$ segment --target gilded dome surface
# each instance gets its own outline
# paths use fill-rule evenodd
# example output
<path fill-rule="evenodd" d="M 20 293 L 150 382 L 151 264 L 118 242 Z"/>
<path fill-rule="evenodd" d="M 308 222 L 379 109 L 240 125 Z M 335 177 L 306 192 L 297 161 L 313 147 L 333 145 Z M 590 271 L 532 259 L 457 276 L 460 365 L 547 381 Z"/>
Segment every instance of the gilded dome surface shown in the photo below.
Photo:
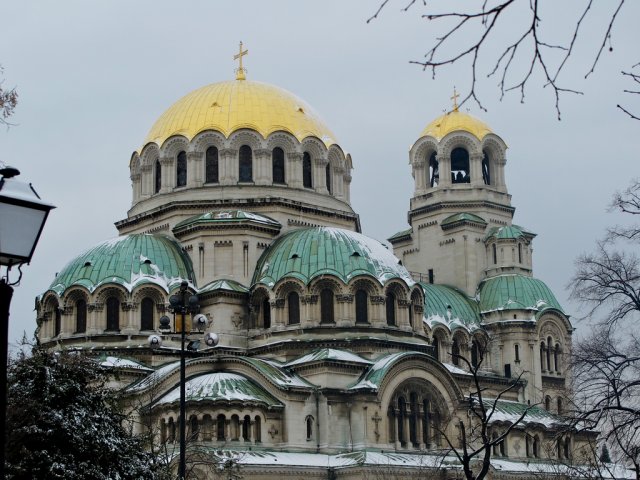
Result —
<path fill-rule="evenodd" d="M 150 130 L 144 143 L 154 142 L 159 145 L 173 135 L 182 135 L 190 140 L 199 133 L 206 130 L 217 130 L 227 137 L 236 130 L 246 128 L 256 130 L 264 137 L 276 131 L 285 131 L 293 135 L 300 141 L 309 136 L 319 137 L 327 146 L 336 143 L 335 137 L 313 109 L 305 102 L 293 94 L 283 89 L 261 82 L 245 80 L 231 80 L 207 85 L 188 94 L 179 100 L 163 113 Z"/>
<path fill-rule="evenodd" d="M 474 135 L 480 140 L 489 133 L 493 133 L 488 125 L 476 118 L 466 113 L 461 112 L 457 110 L 453 110 L 437 118 L 427 125 L 420 135 L 420 138 L 426 136 L 431 136 L 440 140 L 448 134 L 455 131 L 465 131 Z"/>

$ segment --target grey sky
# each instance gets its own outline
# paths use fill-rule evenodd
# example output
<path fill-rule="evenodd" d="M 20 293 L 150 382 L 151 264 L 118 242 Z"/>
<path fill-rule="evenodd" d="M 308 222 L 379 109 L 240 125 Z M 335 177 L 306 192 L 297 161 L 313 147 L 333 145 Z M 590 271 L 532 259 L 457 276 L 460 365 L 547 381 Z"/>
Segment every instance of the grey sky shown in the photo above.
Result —
<path fill-rule="evenodd" d="M 203 85 L 233 78 L 233 56 L 241 39 L 250 52 L 245 61 L 249 78 L 274 84 L 301 96 L 317 110 L 336 135 L 341 146 L 353 156 L 352 206 L 361 216 L 363 233 L 382 240 L 407 226 L 406 213 L 412 186 L 407 150 L 425 126 L 449 107 L 454 84 L 463 91 L 471 80 L 461 66 L 441 71 L 435 80 L 408 60 L 421 59 L 433 30 L 420 16 L 419 6 L 407 13 L 399 12 L 404 3 L 391 3 L 379 19 L 368 25 L 364 21 L 377 9 L 378 1 L 296 1 L 171 2 L 163 1 L 11 1 L 3 5 L 4 22 L 0 35 L 0 62 L 5 68 L 5 87 L 18 86 L 21 102 L 12 120 L 19 125 L 0 132 L 0 161 L 17 166 L 45 200 L 56 204 L 34 257 L 13 297 L 9 338 L 14 341 L 35 329 L 34 297 L 44 291 L 67 261 L 92 245 L 117 234 L 113 222 L 125 218 L 131 199 L 128 161 L 160 114 L 181 96 Z M 585 96 L 564 95 L 561 105 L 564 120 L 556 121 L 551 91 L 542 88 L 539 75 L 533 77 L 524 106 L 514 94 L 499 102 L 494 78 L 480 84 L 487 113 L 468 103 L 470 113 L 486 121 L 509 145 L 506 177 L 516 212 L 514 221 L 539 234 L 534 243 L 534 275 L 548 283 L 570 314 L 577 314 L 576 306 L 569 304 L 564 288 L 573 270 L 573 260 L 579 252 L 590 250 L 607 225 L 619 220 L 605 210 L 612 194 L 638 175 L 637 161 L 639 122 L 626 118 L 614 105 L 639 103 L 621 90 L 632 87 L 618 72 L 637 62 L 639 2 L 628 2 L 613 33 L 613 52 L 605 54 L 592 78 L 582 81 L 603 32 L 606 1 L 599 1 L 586 28 L 587 35 L 568 67 L 566 85 L 585 91 Z M 560 41 L 566 40 L 565 23 L 576 13 L 557 11 L 542 11 L 543 24 Z"/>

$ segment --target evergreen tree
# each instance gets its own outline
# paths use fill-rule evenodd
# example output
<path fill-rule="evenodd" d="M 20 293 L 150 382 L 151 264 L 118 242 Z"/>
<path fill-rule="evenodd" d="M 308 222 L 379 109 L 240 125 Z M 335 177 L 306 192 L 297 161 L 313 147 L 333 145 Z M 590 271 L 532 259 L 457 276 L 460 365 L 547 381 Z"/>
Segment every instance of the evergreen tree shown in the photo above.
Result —
<path fill-rule="evenodd" d="M 156 479 L 154 458 L 143 449 L 142 440 L 131 435 L 123 425 L 124 417 L 118 408 L 116 392 L 106 387 L 107 375 L 95 362 L 79 354 L 49 352 L 35 348 L 31 357 L 23 355 L 8 367 L 7 422 L 5 431 L 6 479 L 93 479 L 97 480 Z"/>

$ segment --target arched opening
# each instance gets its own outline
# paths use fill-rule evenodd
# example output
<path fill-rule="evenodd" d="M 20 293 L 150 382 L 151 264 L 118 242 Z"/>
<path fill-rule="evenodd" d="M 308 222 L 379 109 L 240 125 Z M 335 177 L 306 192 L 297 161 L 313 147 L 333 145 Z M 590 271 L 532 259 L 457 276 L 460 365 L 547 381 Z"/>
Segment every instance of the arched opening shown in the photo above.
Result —
<path fill-rule="evenodd" d="M 57 336 L 61 333 L 61 312 L 60 307 L 56 307 L 54 311 L 54 335 Z"/>
<path fill-rule="evenodd" d="M 300 301 L 299 296 L 297 292 L 290 292 L 287 297 L 288 313 L 288 325 L 296 325 L 300 323 Z"/>
<path fill-rule="evenodd" d="M 356 323 L 360 323 L 364 324 L 368 323 L 368 295 L 366 291 L 362 289 L 356 290 L 355 297 L 356 319 Z"/>
<path fill-rule="evenodd" d="M 452 361 L 454 365 L 459 366 L 460 360 L 460 349 L 458 339 L 454 339 L 452 343 L 452 347 L 451 351 L 452 357 Z"/>
<path fill-rule="evenodd" d="M 519 344 L 515 344 L 514 346 L 514 350 L 515 362 L 518 363 L 520 362 L 519 348 Z"/>
<path fill-rule="evenodd" d="M 303 188 L 313 188 L 313 181 L 311 155 L 307 152 L 303 152 Z"/>
<path fill-rule="evenodd" d="M 154 185 L 154 193 L 159 193 L 162 185 L 162 168 L 160 163 L 158 159 L 157 158 L 155 162 Z"/>
<path fill-rule="evenodd" d="M 554 362 L 554 370 L 558 373 L 560 373 L 560 353 L 561 349 L 559 344 L 556 344 L 554 350 L 553 354 Z"/>
<path fill-rule="evenodd" d="M 551 409 L 551 400 L 550 396 L 546 396 L 545 399 L 545 410 L 550 411 Z"/>
<path fill-rule="evenodd" d="M 75 305 L 76 315 L 76 333 L 82 333 L 86 332 L 87 305 L 86 300 L 82 299 L 77 300 Z"/>
<path fill-rule="evenodd" d="M 438 360 L 440 360 L 440 344 L 439 340 L 435 335 L 432 340 L 432 346 L 434 350 L 434 357 Z"/>
<path fill-rule="evenodd" d="M 274 184 L 285 184 L 285 157 L 283 149 L 279 147 L 275 147 L 272 151 L 272 176 Z"/>
<path fill-rule="evenodd" d="M 561 397 L 558 397 L 557 400 L 557 411 L 558 415 L 562 415 L 563 413 L 563 401 Z"/>
<path fill-rule="evenodd" d="M 411 392 L 409 396 L 409 438 L 410 442 L 414 447 L 418 447 L 419 443 L 417 434 L 419 414 L 418 401 L 416 392 Z"/>
<path fill-rule="evenodd" d="M 255 432 L 254 439 L 256 443 L 261 442 L 261 417 L 256 415 L 255 420 Z"/>
<path fill-rule="evenodd" d="M 520 243 L 518 243 L 518 261 L 521 265 L 522 263 L 522 244 Z"/>
<path fill-rule="evenodd" d="M 547 341 L 546 358 L 546 362 L 547 368 L 551 373 L 553 371 L 552 366 L 551 360 L 552 342 L 552 338 L 548 336 Z"/>
<path fill-rule="evenodd" d="M 493 243 L 492 248 L 493 264 L 496 265 L 497 265 L 497 247 L 495 243 L 494 245 Z"/>
<path fill-rule="evenodd" d="M 173 418 L 170 418 L 168 424 L 168 441 L 172 443 L 176 442 L 176 425 Z"/>
<path fill-rule="evenodd" d="M 107 317 L 106 330 L 109 331 L 119 331 L 119 318 L 120 302 L 117 297 L 109 297 L 106 301 L 106 313 Z"/>
<path fill-rule="evenodd" d="M 479 343 L 479 342 L 475 340 L 476 339 L 472 340 L 471 351 L 471 363 L 474 368 L 477 368 L 482 360 L 482 356 L 481 347 Z"/>
<path fill-rule="evenodd" d="M 440 416 L 437 406 L 438 402 L 434 397 L 437 393 L 433 386 L 423 382 L 412 382 L 399 387 L 392 399 L 387 412 L 388 430 L 388 442 L 405 448 L 429 448 L 440 444 L 439 428 Z"/>
<path fill-rule="evenodd" d="M 187 157 L 186 152 L 182 151 L 177 155 L 176 168 L 176 187 L 186 186 L 187 182 Z"/>
<path fill-rule="evenodd" d="M 270 304 L 269 299 L 265 297 L 262 302 L 263 329 L 264 328 L 266 329 L 271 327 L 271 308 Z"/>
<path fill-rule="evenodd" d="M 539 438 L 536 434 L 533 438 L 532 452 L 533 456 L 533 457 L 538 458 L 540 453 L 539 448 L 540 450 L 540 442 Z"/>
<path fill-rule="evenodd" d="M 239 150 L 239 182 L 253 182 L 252 169 L 253 165 L 252 156 L 252 148 L 246 145 L 242 145 Z"/>
<path fill-rule="evenodd" d="M 231 416 L 230 429 L 230 437 L 231 441 L 238 441 L 240 437 L 241 433 L 241 427 L 240 420 L 238 415 L 235 414 Z"/>
<path fill-rule="evenodd" d="M 438 185 L 439 181 L 439 161 L 438 163 L 436 152 L 434 152 L 430 155 L 429 162 L 429 181 L 430 187 L 434 187 Z"/>
<path fill-rule="evenodd" d="M 189 428 L 190 430 L 187 435 L 188 439 L 195 441 L 198 441 L 199 437 L 199 425 L 197 417 L 193 414 L 189 419 Z"/>
<path fill-rule="evenodd" d="M 242 437 L 244 441 L 249 441 L 250 439 L 250 434 L 251 422 L 250 417 L 249 415 L 245 415 L 243 420 L 242 427 Z"/>
<path fill-rule="evenodd" d="M 392 292 L 388 292 L 385 299 L 386 311 L 386 317 L 387 325 L 392 326 L 396 326 L 396 295 Z"/>
<path fill-rule="evenodd" d="M 205 160 L 205 183 L 219 183 L 219 155 L 218 148 L 214 146 L 210 146 L 206 151 Z"/>
<path fill-rule="evenodd" d="M 225 440 L 225 436 L 226 418 L 224 414 L 219 414 L 217 417 L 216 434 L 217 432 L 216 437 L 217 441 L 223 441 Z"/>
<path fill-rule="evenodd" d="M 311 416 L 307 416 L 305 420 L 306 424 L 306 440 L 308 441 L 313 439 L 313 432 L 314 418 Z"/>
<path fill-rule="evenodd" d="M 330 324 L 334 323 L 334 294 L 332 290 L 326 288 L 321 291 L 320 295 L 321 311 L 321 324 Z"/>
<path fill-rule="evenodd" d="M 213 437 L 213 421 L 211 415 L 205 414 L 202 421 L 202 437 L 203 441 L 211 441 Z"/>
<path fill-rule="evenodd" d="M 168 434 L 167 429 L 167 425 L 165 419 L 161 419 L 160 424 L 160 440 L 161 444 L 162 444 L 166 443 L 168 439 L 167 436 Z"/>
<path fill-rule="evenodd" d="M 405 429 L 406 404 L 404 397 L 398 397 L 398 408 L 397 423 L 398 439 L 402 446 L 406 446 Z"/>
<path fill-rule="evenodd" d="M 490 157 L 486 151 L 483 151 L 482 170 L 483 181 L 485 185 L 491 185 L 491 176 L 490 161 Z"/>
<path fill-rule="evenodd" d="M 325 177 L 326 183 L 326 188 L 331 195 L 332 191 L 332 182 L 331 167 L 330 163 L 327 163 L 325 170 L 325 174 L 326 178 Z"/>
<path fill-rule="evenodd" d="M 141 302 L 141 330 L 154 330 L 154 301 L 148 297 L 144 297 Z"/>
<path fill-rule="evenodd" d="M 463 183 L 470 183 L 469 154 L 465 148 L 457 147 L 451 153 L 451 171 L 452 183 L 456 184 Z"/>
<path fill-rule="evenodd" d="M 543 340 L 540 344 L 540 361 L 541 369 L 544 373 L 546 370 L 546 362 L 545 364 L 546 356 L 546 346 L 544 341 Z"/>

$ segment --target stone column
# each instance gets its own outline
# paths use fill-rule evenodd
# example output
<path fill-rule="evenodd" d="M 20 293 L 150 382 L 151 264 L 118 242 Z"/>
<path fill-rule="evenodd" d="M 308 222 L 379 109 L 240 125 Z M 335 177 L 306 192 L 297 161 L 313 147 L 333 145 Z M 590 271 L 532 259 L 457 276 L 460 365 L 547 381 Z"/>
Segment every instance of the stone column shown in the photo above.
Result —
<path fill-rule="evenodd" d="M 238 183 L 238 150 L 234 149 L 223 149 L 219 151 L 219 179 L 221 185 L 234 185 Z"/>
<path fill-rule="evenodd" d="M 254 155 L 254 182 L 258 185 L 269 185 L 273 183 L 271 157 L 271 151 L 267 149 L 256 149 L 253 151 Z"/>
<path fill-rule="evenodd" d="M 352 179 L 352 177 L 350 173 L 346 173 L 344 177 L 345 201 L 346 199 L 347 203 L 350 203 L 350 186 Z"/>
<path fill-rule="evenodd" d="M 420 450 L 425 450 L 425 444 L 423 438 L 423 433 L 422 428 L 423 430 L 422 413 L 422 406 L 417 404 L 416 421 L 416 440 L 418 444 Z"/>
<path fill-rule="evenodd" d="M 483 155 L 481 151 L 480 153 L 476 153 L 470 154 L 469 158 L 470 166 L 470 181 L 471 185 L 475 186 L 479 186 L 484 185 L 484 182 L 482 174 L 482 165 Z"/>
<path fill-rule="evenodd" d="M 141 188 L 139 194 L 141 200 L 147 198 L 153 194 L 153 183 L 154 179 L 153 172 L 153 165 L 141 165 Z"/>
<path fill-rule="evenodd" d="M 503 157 L 498 159 L 494 163 L 496 171 L 491 173 L 495 176 L 495 180 L 492 179 L 497 187 L 506 187 L 505 174 L 506 158 Z"/>
<path fill-rule="evenodd" d="M 425 170 L 426 170 L 424 162 L 417 162 L 412 165 L 412 172 L 414 179 L 414 183 L 415 187 L 414 196 L 422 195 L 426 193 L 426 187 Z"/>
<path fill-rule="evenodd" d="M 175 163 L 173 158 L 164 156 L 159 159 L 161 166 L 161 188 L 159 193 L 168 193 L 174 189 L 175 183 Z"/>
<path fill-rule="evenodd" d="M 302 165 L 303 153 L 293 152 L 291 153 L 287 153 L 286 158 L 286 181 L 288 186 L 292 188 L 303 188 L 302 173 Z"/>
<path fill-rule="evenodd" d="M 204 152 L 187 152 L 187 187 L 191 188 L 203 186 L 204 181 L 203 169 L 204 159 Z"/>
<path fill-rule="evenodd" d="M 334 173 L 334 177 L 333 194 L 336 198 L 341 200 L 345 200 L 344 195 L 344 178 L 345 168 L 341 167 L 336 167 Z"/>
<path fill-rule="evenodd" d="M 452 184 L 451 179 L 451 161 L 450 157 L 441 152 L 438 152 L 436 158 L 438 162 L 439 166 L 439 186 L 449 186 Z"/>
<path fill-rule="evenodd" d="M 134 204 L 140 199 L 141 185 L 141 173 L 135 173 L 130 176 L 132 183 L 132 204 Z"/>
<path fill-rule="evenodd" d="M 326 181 L 326 167 L 328 163 L 328 158 L 317 158 L 314 163 L 313 167 L 314 173 L 314 190 L 319 193 L 327 194 L 329 193 L 327 188 Z"/>

